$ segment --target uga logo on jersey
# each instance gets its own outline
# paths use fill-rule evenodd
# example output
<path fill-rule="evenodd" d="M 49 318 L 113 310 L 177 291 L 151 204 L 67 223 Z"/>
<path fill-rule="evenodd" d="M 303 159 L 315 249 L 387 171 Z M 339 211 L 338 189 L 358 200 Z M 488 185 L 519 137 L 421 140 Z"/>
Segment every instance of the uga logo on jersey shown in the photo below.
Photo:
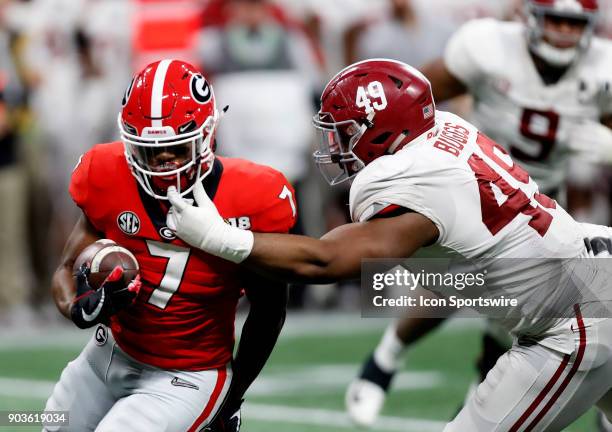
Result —
<path fill-rule="evenodd" d="M 121 231 L 129 235 L 133 235 L 137 234 L 140 229 L 140 221 L 138 217 L 134 212 L 128 211 L 123 211 L 117 218 L 117 223 Z"/>
<path fill-rule="evenodd" d="M 100 325 L 96 328 L 95 335 L 95 339 L 97 346 L 101 346 L 105 345 L 108 339 L 108 335 L 106 327 Z"/>
<path fill-rule="evenodd" d="M 159 235 L 163 238 L 168 240 L 172 240 L 176 239 L 176 236 L 174 232 L 169 228 L 164 226 L 165 227 L 160 228 L 159 231 Z"/>

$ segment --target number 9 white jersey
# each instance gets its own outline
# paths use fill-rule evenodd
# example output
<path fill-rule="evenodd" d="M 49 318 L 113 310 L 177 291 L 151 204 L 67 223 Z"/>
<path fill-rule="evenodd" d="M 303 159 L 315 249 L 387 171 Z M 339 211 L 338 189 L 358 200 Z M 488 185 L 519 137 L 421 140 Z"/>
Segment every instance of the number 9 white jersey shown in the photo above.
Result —
<path fill-rule="evenodd" d="M 570 130 L 584 120 L 599 121 L 601 116 L 612 112 L 612 42 L 593 37 L 590 47 L 556 84 L 545 85 L 535 67 L 528 51 L 524 25 L 516 22 L 502 22 L 491 19 L 469 21 L 452 37 L 447 46 L 444 61 L 449 72 L 467 86 L 475 101 L 473 121 L 485 133 L 507 149 L 516 160 L 523 165 L 538 184 L 543 192 L 552 192 L 559 188 L 565 180 L 565 165 L 568 153 L 567 149 Z"/>

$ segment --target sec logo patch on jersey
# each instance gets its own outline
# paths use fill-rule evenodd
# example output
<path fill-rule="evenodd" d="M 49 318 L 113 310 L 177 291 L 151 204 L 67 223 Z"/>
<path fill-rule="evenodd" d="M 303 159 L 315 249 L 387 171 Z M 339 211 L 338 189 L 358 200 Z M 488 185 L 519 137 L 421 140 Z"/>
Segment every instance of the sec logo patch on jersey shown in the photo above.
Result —
<path fill-rule="evenodd" d="M 121 231 L 128 235 L 134 235 L 138 233 L 141 225 L 140 220 L 134 212 L 130 211 L 123 211 L 117 218 L 117 224 Z"/>

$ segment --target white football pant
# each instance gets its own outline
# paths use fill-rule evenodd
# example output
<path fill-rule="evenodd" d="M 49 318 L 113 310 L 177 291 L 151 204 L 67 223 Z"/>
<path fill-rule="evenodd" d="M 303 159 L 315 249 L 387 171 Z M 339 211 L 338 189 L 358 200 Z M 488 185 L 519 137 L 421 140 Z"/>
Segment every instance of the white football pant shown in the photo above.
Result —
<path fill-rule="evenodd" d="M 69 425 L 58 427 L 47 426 L 43 432 L 171 432 L 200 431 L 213 419 L 225 399 L 230 385 L 232 374 L 230 366 L 219 369 L 195 371 L 164 370 L 141 363 L 130 357 L 117 346 L 111 333 L 103 326 L 98 326 L 92 339 L 76 359 L 67 364 L 46 405 L 45 411 L 69 411 Z"/>

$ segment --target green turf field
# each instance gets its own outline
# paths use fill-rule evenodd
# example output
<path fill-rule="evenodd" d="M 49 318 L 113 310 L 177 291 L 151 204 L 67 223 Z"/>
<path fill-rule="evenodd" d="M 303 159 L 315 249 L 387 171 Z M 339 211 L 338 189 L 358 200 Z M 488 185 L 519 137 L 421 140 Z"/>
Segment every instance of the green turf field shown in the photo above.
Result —
<path fill-rule="evenodd" d="M 285 330 L 269 363 L 248 396 L 243 412 L 243 432 L 325 432 L 355 430 L 343 413 L 345 386 L 358 370 L 359 364 L 377 341 L 385 325 L 385 321 L 361 319 L 357 313 L 345 315 L 305 315 L 290 316 Z M 405 371 L 395 380 L 395 390 L 388 399 L 381 420 L 373 430 L 382 431 L 424 432 L 441 430 L 445 421 L 455 413 L 473 376 L 473 363 L 479 347 L 479 327 L 463 319 L 452 322 L 417 346 L 409 355 Z M 65 364 L 78 354 L 87 337 L 85 333 L 62 328 L 24 334 L 4 332 L 0 335 L 0 410 L 19 409 L 40 409 Z M 576 432 L 595 431 L 594 413 L 590 412 L 566 430 Z M 29 427 L 9 428 L 0 427 L 0 431 L 33 431 L 38 429 Z"/>

